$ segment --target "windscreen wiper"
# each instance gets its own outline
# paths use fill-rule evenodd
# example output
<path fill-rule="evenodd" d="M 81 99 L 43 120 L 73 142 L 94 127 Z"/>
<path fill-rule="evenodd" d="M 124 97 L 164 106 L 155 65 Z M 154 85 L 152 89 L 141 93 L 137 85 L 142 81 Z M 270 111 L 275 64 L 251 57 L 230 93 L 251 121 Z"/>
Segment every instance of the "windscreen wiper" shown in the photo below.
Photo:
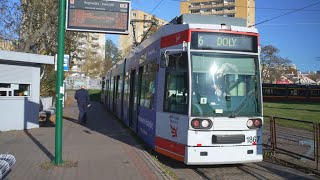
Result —
<path fill-rule="evenodd" d="M 248 97 L 247 95 L 247 97 L 238 108 L 234 111 L 233 111 L 229 117 L 230 118 L 234 118 L 238 115 L 239 111 L 240 113 L 241 111 L 247 103 L 248 101 L 249 103 L 249 99 L 250 99 L 260 91 L 254 91 L 250 93 Z"/>

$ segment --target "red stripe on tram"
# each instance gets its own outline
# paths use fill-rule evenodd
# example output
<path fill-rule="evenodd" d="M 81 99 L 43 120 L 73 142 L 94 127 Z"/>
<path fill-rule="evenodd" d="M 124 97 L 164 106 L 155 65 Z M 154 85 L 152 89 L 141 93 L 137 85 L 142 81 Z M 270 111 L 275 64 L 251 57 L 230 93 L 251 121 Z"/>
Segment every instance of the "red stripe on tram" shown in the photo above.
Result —
<path fill-rule="evenodd" d="M 182 41 L 189 42 L 190 42 L 189 33 L 190 31 L 188 30 L 184 30 L 186 31 L 183 31 L 166 36 L 162 37 L 161 40 L 161 48 L 163 48 L 176 45 L 181 44 L 184 42 Z"/>
<path fill-rule="evenodd" d="M 155 150 L 160 153 L 182 162 L 184 161 L 185 151 L 185 145 L 159 137 L 156 137 L 155 142 Z"/>

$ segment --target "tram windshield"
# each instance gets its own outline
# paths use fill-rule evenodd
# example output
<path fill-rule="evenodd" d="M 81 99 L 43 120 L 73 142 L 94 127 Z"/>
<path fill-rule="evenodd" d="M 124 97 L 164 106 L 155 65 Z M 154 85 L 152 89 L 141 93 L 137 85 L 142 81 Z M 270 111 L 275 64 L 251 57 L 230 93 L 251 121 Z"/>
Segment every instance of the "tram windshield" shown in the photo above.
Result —
<path fill-rule="evenodd" d="M 243 55 L 234 55 L 214 53 L 198 52 L 191 53 L 192 67 L 192 102 L 191 111 L 192 116 L 213 116 L 215 117 L 220 116 L 224 117 L 247 116 L 261 116 L 260 77 L 258 60 L 257 56 Z"/>

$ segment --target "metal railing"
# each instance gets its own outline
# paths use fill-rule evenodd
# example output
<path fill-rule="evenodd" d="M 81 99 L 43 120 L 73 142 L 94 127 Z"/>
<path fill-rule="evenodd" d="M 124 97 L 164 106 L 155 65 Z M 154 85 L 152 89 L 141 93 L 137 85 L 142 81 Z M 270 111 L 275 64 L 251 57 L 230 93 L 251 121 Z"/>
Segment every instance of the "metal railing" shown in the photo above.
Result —
<path fill-rule="evenodd" d="M 303 158 L 314 161 L 316 164 L 316 169 L 318 169 L 319 159 L 319 147 L 320 127 L 319 123 L 301 120 L 286 118 L 270 116 L 269 119 L 265 119 L 265 126 L 264 124 L 265 129 L 263 133 L 265 137 L 263 145 L 271 147 L 272 151 L 274 152 L 277 150 L 279 150 L 298 157 Z"/>

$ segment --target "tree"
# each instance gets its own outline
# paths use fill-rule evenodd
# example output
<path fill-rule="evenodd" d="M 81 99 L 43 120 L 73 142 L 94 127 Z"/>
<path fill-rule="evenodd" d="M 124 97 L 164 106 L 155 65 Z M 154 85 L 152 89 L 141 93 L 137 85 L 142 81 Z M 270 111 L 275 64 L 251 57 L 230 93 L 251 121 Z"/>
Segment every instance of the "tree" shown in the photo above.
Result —
<path fill-rule="evenodd" d="M 283 58 L 277 53 L 281 52 L 275 47 L 271 45 L 266 45 L 268 46 L 262 46 L 260 56 L 261 61 L 262 65 L 262 75 L 263 83 L 271 83 L 285 73 L 289 68 L 288 68 L 291 62 L 292 61 L 287 58 Z"/>
<path fill-rule="evenodd" d="M 0 3 L 0 40 L 4 40 L 15 41 L 19 38 L 20 27 L 21 21 L 21 14 L 20 3 L 16 2 L 12 2 L 11 0 L 1 0 Z"/>
<path fill-rule="evenodd" d="M 19 32 L 19 46 L 15 49 L 19 51 L 45 55 L 53 55 L 57 54 L 58 20 L 58 0 L 49 0 L 45 1 L 39 0 L 20 0 L 20 8 L 21 14 Z M 55 81 L 56 83 L 54 67 L 53 65 L 42 65 L 41 70 L 41 85 L 40 94 L 43 96 L 53 96 L 55 93 Z M 67 32 L 65 38 L 65 54 L 68 54 L 75 49 L 76 33 L 74 32 Z"/>
<path fill-rule="evenodd" d="M 121 60 L 122 60 L 121 54 L 119 50 L 115 44 L 109 39 L 107 39 L 105 43 L 105 57 L 102 57 L 97 54 L 91 49 L 90 48 L 85 51 L 85 61 L 83 67 L 82 65 L 82 70 L 85 74 L 86 76 L 93 77 L 100 77 L 104 76 L 106 71 L 107 71 L 116 63 Z"/>
<path fill-rule="evenodd" d="M 144 40 L 148 38 L 158 30 L 161 26 L 159 26 L 159 22 L 154 15 L 153 15 L 150 22 L 147 27 L 148 29 L 147 31 L 142 34 L 142 38 L 140 43 L 138 44 L 141 44 Z"/>
<path fill-rule="evenodd" d="M 85 50 L 84 54 L 84 58 L 85 60 L 83 66 L 81 67 L 81 71 L 85 73 L 85 75 L 92 78 L 101 77 L 103 73 L 104 69 L 103 70 L 104 58 L 99 55 L 91 49 L 89 48 Z"/>
<path fill-rule="evenodd" d="M 104 71 L 105 71 L 109 70 L 112 66 L 114 64 L 121 60 L 122 58 L 121 54 L 119 50 L 116 45 L 111 41 L 113 40 L 107 39 L 105 45 L 105 53 L 104 68 L 103 67 Z"/>

